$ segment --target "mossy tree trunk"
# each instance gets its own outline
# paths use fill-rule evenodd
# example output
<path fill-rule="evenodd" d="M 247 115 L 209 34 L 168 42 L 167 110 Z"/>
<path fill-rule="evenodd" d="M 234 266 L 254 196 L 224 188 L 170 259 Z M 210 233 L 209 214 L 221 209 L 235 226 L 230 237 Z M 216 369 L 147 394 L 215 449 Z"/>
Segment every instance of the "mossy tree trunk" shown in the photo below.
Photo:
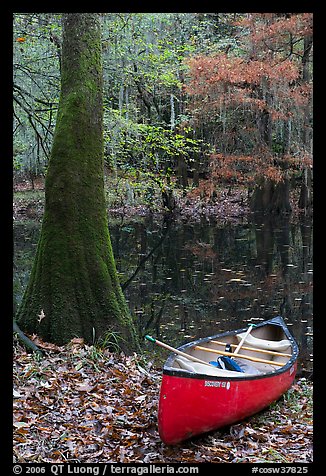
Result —
<path fill-rule="evenodd" d="M 62 344 L 75 337 L 82 337 L 88 342 L 92 342 L 108 332 L 119 332 L 125 340 L 121 347 L 125 350 L 134 350 L 137 346 L 136 332 L 118 279 L 110 240 L 104 191 L 103 152 L 102 64 L 100 19 L 98 14 L 83 13 L 63 14 L 63 32 L 61 78 L 61 93 L 52 150 L 46 177 L 45 208 L 40 237 L 30 278 L 17 318 L 18 323 L 24 331 L 37 334 L 49 341 Z"/>

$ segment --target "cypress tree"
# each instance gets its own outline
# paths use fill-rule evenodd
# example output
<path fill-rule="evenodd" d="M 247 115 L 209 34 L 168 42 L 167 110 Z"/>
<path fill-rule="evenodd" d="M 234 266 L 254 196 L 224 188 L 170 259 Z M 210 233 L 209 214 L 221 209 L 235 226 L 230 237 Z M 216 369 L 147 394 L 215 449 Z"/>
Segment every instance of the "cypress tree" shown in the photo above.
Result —
<path fill-rule="evenodd" d="M 81 13 L 63 14 L 63 28 L 61 74 L 61 92 L 53 143 L 45 183 L 45 208 L 37 250 L 30 278 L 17 317 L 17 322 L 25 332 L 35 333 L 52 342 L 62 344 L 75 337 L 82 337 L 89 343 L 109 332 L 119 333 L 124 340 L 121 346 L 123 350 L 137 350 L 137 337 L 131 316 L 119 283 L 109 233 L 104 187 L 103 124 L 101 27 L 99 14 Z"/>

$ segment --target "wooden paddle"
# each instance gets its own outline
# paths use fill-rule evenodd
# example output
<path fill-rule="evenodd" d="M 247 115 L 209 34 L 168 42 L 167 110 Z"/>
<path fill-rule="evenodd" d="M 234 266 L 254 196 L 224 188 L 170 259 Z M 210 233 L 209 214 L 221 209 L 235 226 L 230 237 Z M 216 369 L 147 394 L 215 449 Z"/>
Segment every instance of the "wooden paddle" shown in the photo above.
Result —
<path fill-rule="evenodd" d="M 155 343 L 160 346 L 168 350 L 186 358 L 192 361 L 206 365 L 216 368 L 216 367 L 204 361 L 193 356 L 183 352 L 168 345 L 146 334 L 145 338 L 151 342 Z"/>
<path fill-rule="evenodd" d="M 222 356 L 217 359 L 217 361 L 223 368 L 222 361 L 224 364 L 231 365 L 232 367 L 236 366 L 237 370 L 239 366 L 230 356 Z M 254 324 L 250 324 L 248 329 L 240 342 L 234 351 L 233 355 L 238 355 L 239 352 L 245 340 L 255 325 Z M 230 348 L 229 346 L 228 352 L 230 352 Z"/>
<path fill-rule="evenodd" d="M 248 336 L 255 325 L 254 324 L 250 324 L 248 328 L 248 329 L 238 345 L 234 351 L 233 355 L 234 354 L 238 354 L 238 353 L 240 350 L 247 337 Z"/>

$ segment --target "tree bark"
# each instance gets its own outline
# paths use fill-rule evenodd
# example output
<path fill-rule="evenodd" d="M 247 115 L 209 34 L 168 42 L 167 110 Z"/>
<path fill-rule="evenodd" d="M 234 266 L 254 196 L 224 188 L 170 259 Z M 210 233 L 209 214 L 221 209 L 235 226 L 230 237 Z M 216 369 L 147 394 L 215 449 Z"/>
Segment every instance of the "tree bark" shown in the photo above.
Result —
<path fill-rule="evenodd" d="M 272 180 L 263 177 L 258 182 L 250 199 L 250 206 L 252 211 L 265 214 L 286 215 L 292 212 L 290 201 L 290 183 L 288 177 L 284 177 L 282 182 L 275 184 Z"/>
<path fill-rule="evenodd" d="M 177 181 L 178 185 L 184 189 L 188 187 L 188 176 L 187 165 L 185 159 L 185 158 L 182 154 L 178 154 L 176 158 L 177 164 Z"/>
<path fill-rule="evenodd" d="M 87 13 L 63 14 L 63 37 L 62 52 L 61 93 L 52 150 L 46 177 L 45 208 L 40 237 L 30 278 L 16 321 L 25 332 L 36 333 L 49 341 L 63 345 L 75 336 L 82 337 L 90 344 L 108 332 L 114 332 L 121 336 L 121 348 L 127 351 L 137 349 L 136 332 L 118 279 L 109 234 L 104 189 L 104 177 L 101 30 L 99 15 Z M 41 309 L 45 316 L 40 320 Z"/>
<path fill-rule="evenodd" d="M 312 199 L 312 172 L 310 168 L 306 167 L 305 168 L 302 175 L 302 180 L 298 205 L 301 210 L 303 210 L 306 215 L 311 213 L 312 211 L 313 200 Z"/>
<path fill-rule="evenodd" d="M 298 204 L 299 208 L 304 211 L 305 215 L 311 213 L 312 209 L 312 176 L 311 169 L 306 166 L 303 171 L 301 188 L 299 201 Z M 311 148 L 312 134 L 310 121 L 311 117 L 311 108 L 310 101 L 308 101 L 304 109 L 304 113 L 302 133 L 302 139 L 304 150 L 311 152 Z M 309 60 L 311 51 L 313 44 L 313 36 L 309 36 L 304 38 L 304 53 L 302 59 L 302 79 L 304 83 L 309 84 L 310 80 Z"/>

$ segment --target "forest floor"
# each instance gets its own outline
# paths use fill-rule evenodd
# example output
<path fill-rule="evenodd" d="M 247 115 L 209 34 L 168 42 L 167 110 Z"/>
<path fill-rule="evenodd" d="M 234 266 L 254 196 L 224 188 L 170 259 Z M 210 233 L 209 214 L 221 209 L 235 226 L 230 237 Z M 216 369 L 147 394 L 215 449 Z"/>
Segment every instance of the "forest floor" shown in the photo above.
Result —
<path fill-rule="evenodd" d="M 14 462 L 87 463 L 217 463 L 309 463 L 313 460 L 312 439 L 312 383 L 304 378 L 297 379 L 289 391 L 267 409 L 241 422 L 173 446 L 167 446 L 160 440 L 157 425 L 157 414 L 159 391 L 161 379 L 161 368 L 147 357 L 128 356 L 92 346 L 85 345 L 81 339 L 74 339 L 68 345 L 60 347 L 44 342 L 34 335 L 34 341 L 44 353 L 43 359 L 26 352 L 18 341 L 14 341 Z"/>

